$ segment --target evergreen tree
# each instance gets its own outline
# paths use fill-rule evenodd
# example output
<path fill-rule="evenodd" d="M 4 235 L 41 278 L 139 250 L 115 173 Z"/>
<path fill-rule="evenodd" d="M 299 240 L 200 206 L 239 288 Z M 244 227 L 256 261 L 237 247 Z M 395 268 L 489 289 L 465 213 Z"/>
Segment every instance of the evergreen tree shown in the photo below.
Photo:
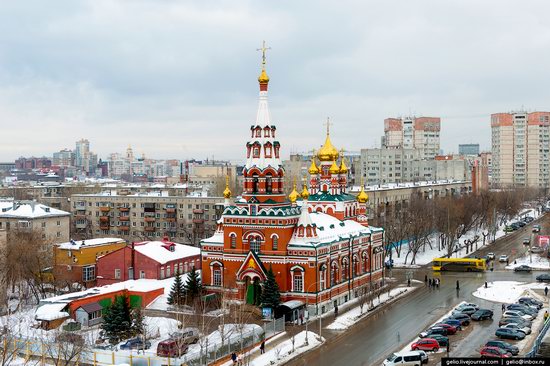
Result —
<path fill-rule="evenodd" d="M 103 318 L 102 328 L 104 331 L 106 336 L 111 344 L 119 343 L 120 341 L 131 337 L 132 319 L 128 299 L 126 296 L 117 296 L 114 301 L 105 311 Z"/>
<path fill-rule="evenodd" d="M 271 265 L 266 275 L 266 279 L 263 285 L 263 290 L 261 294 L 261 302 L 264 307 L 269 307 L 273 309 L 277 308 L 281 302 L 280 293 L 279 287 L 276 281 L 275 276 L 272 270 Z"/>
<path fill-rule="evenodd" d="M 144 321 L 140 306 L 132 310 L 132 334 L 133 336 L 140 335 L 144 335 L 145 328 L 144 325 Z"/>
<path fill-rule="evenodd" d="M 198 273 L 194 266 L 191 271 L 187 276 L 187 280 L 184 286 L 184 292 L 186 297 L 188 301 L 192 301 L 202 294 L 202 285 Z"/>
<path fill-rule="evenodd" d="M 181 275 L 177 273 L 169 294 L 168 297 L 167 303 L 170 305 L 182 305 L 184 301 L 185 297 L 185 287 L 182 280 Z"/>

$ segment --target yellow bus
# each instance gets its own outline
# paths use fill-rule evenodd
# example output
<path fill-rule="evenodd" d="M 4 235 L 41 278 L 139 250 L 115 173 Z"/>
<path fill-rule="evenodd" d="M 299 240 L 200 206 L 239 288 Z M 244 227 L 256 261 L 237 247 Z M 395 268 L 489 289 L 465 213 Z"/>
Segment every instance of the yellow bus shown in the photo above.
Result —
<path fill-rule="evenodd" d="M 446 271 L 469 272 L 478 272 L 485 271 L 487 268 L 486 259 L 466 258 L 434 258 L 432 262 L 432 269 L 435 271 Z"/>

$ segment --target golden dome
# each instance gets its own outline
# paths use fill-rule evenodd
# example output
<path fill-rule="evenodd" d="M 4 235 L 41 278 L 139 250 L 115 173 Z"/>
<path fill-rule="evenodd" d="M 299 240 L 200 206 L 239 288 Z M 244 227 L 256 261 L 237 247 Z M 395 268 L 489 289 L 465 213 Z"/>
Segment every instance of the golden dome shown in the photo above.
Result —
<path fill-rule="evenodd" d="M 317 156 L 320 161 L 326 161 L 337 160 L 339 156 L 339 152 L 338 151 L 332 144 L 330 138 L 329 132 L 327 131 L 326 139 L 324 144 L 319 151 L 318 150 Z"/>
<path fill-rule="evenodd" d="M 298 192 L 296 190 L 296 183 L 294 183 L 292 192 L 288 196 L 291 203 L 295 203 L 299 197 L 300 196 Z"/>
<path fill-rule="evenodd" d="M 226 176 L 226 186 L 223 192 L 223 194 L 224 198 L 229 199 L 231 196 L 231 190 L 229 188 L 229 176 Z"/>
<path fill-rule="evenodd" d="M 315 158 L 313 157 L 312 156 L 311 164 L 308 170 L 309 173 L 312 174 L 318 174 L 319 172 L 319 170 L 315 162 Z"/>
<path fill-rule="evenodd" d="M 367 202 L 369 198 L 367 193 L 364 190 L 363 186 L 361 186 L 361 190 L 357 197 L 357 201 L 360 203 L 365 203 Z"/>
<path fill-rule="evenodd" d="M 335 159 L 334 159 L 330 168 L 329 171 L 332 174 L 337 174 L 341 171 L 336 163 Z"/>
<path fill-rule="evenodd" d="M 305 200 L 307 200 L 309 197 L 309 192 L 307 188 L 307 186 L 304 182 L 303 187 L 303 189 L 301 193 L 301 197 Z"/>
<path fill-rule="evenodd" d="M 262 70 L 260 76 L 258 77 L 258 81 L 261 83 L 267 83 L 269 82 L 269 78 L 264 67 L 262 67 Z"/>
<path fill-rule="evenodd" d="M 346 174 L 348 171 L 348 169 L 345 163 L 345 159 L 342 153 L 342 157 L 340 167 L 339 169 L 341 174 Z"/>

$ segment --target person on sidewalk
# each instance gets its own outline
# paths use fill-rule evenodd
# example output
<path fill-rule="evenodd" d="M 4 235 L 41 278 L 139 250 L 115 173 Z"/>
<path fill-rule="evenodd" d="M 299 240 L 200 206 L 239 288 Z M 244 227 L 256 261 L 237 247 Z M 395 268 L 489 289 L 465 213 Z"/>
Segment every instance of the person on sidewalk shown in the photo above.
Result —
<path fill-rule="evenodd" d="M 544 316 L 544 322 L 546 322 L 549 316 L 549 315 L 548 311 L 545 311 Z"/>
<path fill-rule="evenodd" d="M 429 282 L 429 286 L 431 289 L 432 285 L 432 280 L 430 277 L 428 284 Z"/>
<path fill-rule="evenodd" d="M 503 303 L 501 307 L 502 312 L 505 312 L 506 311 L 506 307 L 504 303 Z"/>
<path fill-rule="evenodd" d="M 408 279 L 407 280 L 407 287 L 410 287 L 411 286 L 411 282 L 410 278 Z"/>
<path fill-rule="evenodd" d="M 303 325 L 304 323 L 304 317 L 303 313 L 300 313 L 300 325 Z"/>
<path fill-rule="evenodd" d="M 460 289 L 459 280 L 457 280 L 456 283 L 456 290 L 458 291 Z"/>
<path fill-rule="evenodd" d="M 425 278 L 425 283 L 427 286 L 428 282 L 428 277 L 426 273 Z"/>
<path fill-rule="evenodd" d="M 338 315 L 338 306 L 336 305 L 334 309 L 334 312 L 336 318 Z"/>
<path fill-rule="evenodd" d="M 548 291 L 549 291 L 548 287 L 545 287 L 544 292 L 546 297 L 547 295 L 548 297 Z"/>
<path fill-rule="evenodd" d="M 235 352 L 234 351 L 231 355 L 231 359 L 234 365 L 237 363 L 237 356 Z"/>
<path fill-rule="evenodd" d="M 263 341 L 262 342 L 260 346 L 260 353 L 263 354 L 265 353 L 265 340 Z"/>

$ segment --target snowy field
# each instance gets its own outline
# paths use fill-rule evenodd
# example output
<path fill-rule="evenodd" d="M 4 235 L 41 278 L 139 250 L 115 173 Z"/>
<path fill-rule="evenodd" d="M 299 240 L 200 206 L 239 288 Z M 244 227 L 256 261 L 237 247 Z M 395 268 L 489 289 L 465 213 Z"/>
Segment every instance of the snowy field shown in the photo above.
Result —
<path fill-rule="evenodd" d="M 298 356 L 303 353 L 308 351 L 318 346 L 325 341 L 323 337 L 320 341 L 318 334 L 310 331 L 307 332 L 308 344 L 306 347 L 305 342 L 306 332 L 302 331 L 295 336 L 294 348 L 294 352 L 292 352 L 293 348 L 292 341 L 289 339 L 274 346 L 270 349 L 268 348 L 265 353 L 251 360 L 249 364 L 252 366 L 281 365 Z"/>
<path fill-rule="evenodd" d="M 395 268 L 418 268 L 431 262 L 435 258 L 442 257 L 447 254 L 447 249 L 445 248 L 438 250 L 437 239 L 437 235 L 432 235 L 431 240 L 433 248 L 428 248 L 423 252 L 417 252 L 415 259 L 415 264 L 410 264 L 412 258 L 412 254 L 407 255 L 408 245 L 404 244 L 402 248 L 400 257 L 396 256 L 395 250 L 393 250 L 392 259 L 393 259 Z M 460 244 L 462 247 L 465 240 L 473 240 L 476 235 L 479 237 L 477 247 L 474 243 L 474 250 L 482 248 L 483 240 L 482 230 L 477 231 L 471 230 L 460 238 Z M 466 253 L 466 248 L 462 248 L 453 254 L 452 258 L 461 258 L 471 254 L 473 252 Z M 522 211 L 522 216 L 528 215 L 536 219 L 541 215 L 534 209 L 530 209 L 528 210 Z M 506 224 L 502 224 L 498 229 L 496 233 L 496 239 L 500 238 L 506 235 L 504 231 Z M 518 220 L 519 216 L 507 222 L 513 222 Z M 486 247 L 489 243 L 487 238 L 485 245 Z"/>
<path fill-rule="evenodd" d="M 473 294 L 473 296 L 493 302 L 508 303 L 514 303 L 520 296 L 527 295 L 540 299 L 540 296 L 533 291 L 535 289 L 544 289 L 546 285 L 542 283 L 529 283 L 513 281 L 496 281 L 494 282 L 488 282 L 488 289 L 481 285 Z"/>
<path fill-rule="evenodd" d="M 337 330 L 345 330 L 357 323 L 358 320 L 368 314 L 368 304 L 364 304 L 363 310 L 362 314 L 360 306 L 357 306 L 337 317 L 337 319 L 327 326 L 326 329 Z M 392 289 L 388 296 L 388 292 L 384 292 L 380 297 L 379 301 L 376 297 L 373 302 L 375 307 L 398 298 L 398 297 L 405 296 L 406 293 L 414 289 L 413 287 L 399 287 L 401 288 Z"/>
<path fill-rule="evenodd" d="M 530 266 L 533 270 L 546 270 L 550 269 L 550 260 L 547 258 L 538 254 L 534 254 L 530 255 L 529 256 L 529 252 L 522 257 L 516 259 L 515 262 L 505 267 L 507 269 L 513 270 L 516 267 L 522 265 L 526 265 Z"/>

